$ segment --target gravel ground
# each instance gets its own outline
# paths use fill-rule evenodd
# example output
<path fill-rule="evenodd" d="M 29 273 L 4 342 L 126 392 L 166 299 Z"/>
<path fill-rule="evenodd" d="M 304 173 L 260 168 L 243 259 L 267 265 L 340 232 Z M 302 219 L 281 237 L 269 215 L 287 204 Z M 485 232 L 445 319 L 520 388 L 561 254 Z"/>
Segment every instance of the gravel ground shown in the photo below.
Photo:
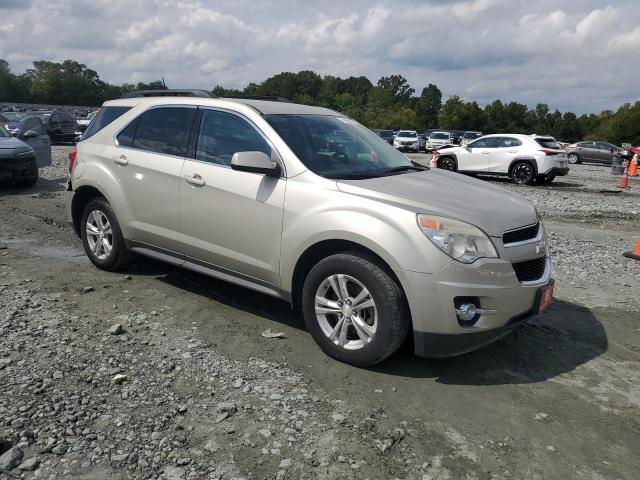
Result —
<path fill-rule="evenodd" d="M 42 170 L 40 182 L 31 190 L 0 189 L 0 478 L 95 479 L 293 479 L 304 478 L 367 479 L 634 479 L 640 469 L 640 388 L 640 305 L 634 292 L 640 291 L 640 264 L 620 255 L 632 247 L 640 228 L 638 213 L 640 181 L 622 193 L 599 193 L 615 184 L 604 166 L 577 165 L 554 186 L 520 187 L 498 179 L 487 180 L 534 200 L 547 222 L 557 283 L 557 298 L 548 315 L 533 319 L 514 334 L 482 350 L 453 359 L 433 360 L 414 358 L 408 345 L 377 369 L 357 369 L 328 359 L 315 345 L 295 314 L 283 302 L 149 260 L 137 260 L 123 273 L 97 271 L 84 257 L 80 244 L 65 224 L 63 191 L 68 147 L 54 147 L 54 165 Z M 267 329 L 283 338 L 268 338 Z"/>

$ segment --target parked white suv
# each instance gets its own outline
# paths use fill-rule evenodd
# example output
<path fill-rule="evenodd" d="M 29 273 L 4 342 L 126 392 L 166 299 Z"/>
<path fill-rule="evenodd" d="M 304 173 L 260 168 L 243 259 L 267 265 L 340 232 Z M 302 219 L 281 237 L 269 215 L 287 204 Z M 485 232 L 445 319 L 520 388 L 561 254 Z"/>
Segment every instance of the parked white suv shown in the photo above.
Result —
<path fill-rule="evenodd" d="M 447 148 L 433 153 L 432 165 L 446 170 L 479 174 L 510 176 L 515 183 L 531 184 L 536 180 L 542 183 L 549 183 L 557 176 L 567 175 L 569 170 L 568 160 L 565 152 L 552 137 L 531 136 L 519 134 L 496 134 L 484 136 L 462 147 Z"/>
<path fill-rule="evenodd" d="M 426 144 L 426 150 L 435 150 L 442 147 L 453 143 L 452 136 L 450 132 L 442 131 L 435 131 L 430 134 Z"/>
<path fill-rule="evenodd" d="M 170 90 L 106 102 L 69 158 L 71 176 L 66 193 L 68 216 L 90 260 L 99 268 L 112 271 L 123 267 L 131 251 L 283 299 L 301 312 L 311 335 L 329 356 L 363 367 L 382 361 L 400 347 L 410 332 L 418 355 L 447 356 L 466 352 L 500 338 L 549 306 L 554 289 L 544 227 L 533 204 L 523 197 L 475 179 L 415 164 L 374 133 L 342 114 L 324 108 L 280 102 L 188 96 Z"/>
<path fill-rule="evenodd" d="M 418 135 L 416 131 L 401 130 L 394 139 L 393 146 L 397 149 L 401 151 L 410 151 L 419 152 L 419 139 Z"/>

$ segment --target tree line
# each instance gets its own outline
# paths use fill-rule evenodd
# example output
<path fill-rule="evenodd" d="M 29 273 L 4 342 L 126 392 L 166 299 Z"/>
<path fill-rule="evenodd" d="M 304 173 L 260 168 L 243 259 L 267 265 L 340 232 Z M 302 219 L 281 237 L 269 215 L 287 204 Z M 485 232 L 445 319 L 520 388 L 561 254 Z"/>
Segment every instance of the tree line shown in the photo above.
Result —
<path fill-rule="evenodd" d="M 222 97 L 233 97 L 247 95 L 284 97 L 298 103 L 327 107 L 341 112 L 357 120 L 370 128 L 387 129 L 414 129 L 420 131 L 430 128 L 476 130 L 485 133 L 535 133 L 552 135 L 562 141 L 572 142 L 583 139 L 599 139 L 619 144 L 624 143 L 640 144 L 640 101 L 624 104 L 615 112 L 610 110 L 578 116 L 572 112 L 552 111 L 546 103 L 539 103 L 533 108 L 518 102 L 504 102 L 497 99 L 481 108 L 476 101 L 467 101 L 454 94 L 443 102 L 442 91 L 430 82 L 418 95 L 402 75 L 382 76 L 375 85 L 365 76 L 342 78 L 330 75 L 322 76 L 308 69 L 300 72 L 283 72 L 270 77 L 259 83 L 251 83 L 243 89 L 228 89 L 218 85 L 211 92 Z M 135 89 L 167 89 L 163 79 L 147 83 L 113 85 L 100 79 L 97 72 L 73 60 L 66 60 L 62 62 L 37 61 L 23 74 L 12 73 L 7 61 L 0 59 L 0 101 L 87 106 L 95 106 Z"/>

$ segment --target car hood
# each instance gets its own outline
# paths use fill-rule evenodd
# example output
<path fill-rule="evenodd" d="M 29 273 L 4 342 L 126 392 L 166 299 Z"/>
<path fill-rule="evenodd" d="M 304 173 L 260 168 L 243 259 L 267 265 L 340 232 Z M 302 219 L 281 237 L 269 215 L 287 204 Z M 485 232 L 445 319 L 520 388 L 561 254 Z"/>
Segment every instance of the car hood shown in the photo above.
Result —
<path fill-rule="evenodd" d="M 488 183 L 456 173 L 435 169 L 426 171 L 360 180 L 339 180 L 336 185 L 343 192 L 383 202 L 420 213 L 429 213 L 457 219 L 477 226 L 491 236 L 502 237 L 502 232 L 533 224 L 538 220 L 534 205 L 526 198 L 511 193 L 501 188 Z"/>
<path fill-rule="evenodd" d="M 0 137 L 0 150 L 16 150 L 16 154 L 22 151 L 26 151 L 32 149 L 26 144 L 17 138 L 13 137 Z"/>

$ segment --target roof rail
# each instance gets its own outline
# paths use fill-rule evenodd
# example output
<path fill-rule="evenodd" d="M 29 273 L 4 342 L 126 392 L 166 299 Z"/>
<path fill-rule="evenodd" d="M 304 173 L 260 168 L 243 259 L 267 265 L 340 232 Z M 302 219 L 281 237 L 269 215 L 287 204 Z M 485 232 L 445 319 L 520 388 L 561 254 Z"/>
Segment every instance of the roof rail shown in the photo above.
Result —
<path fill-rule="evenodd" d="M 241 96 L 228 97 L 231 98 L 241 100 L 256 100 L 271 101 L 287 103 L 293 103 L 291 100 L 285 97 L 277 96 L 269 96 L 247 95 L 243 95 Z"/>
<path fill-rule="evenodd" d="M 154 97 L 189 97 L 212 98 L 216 98 L 218 97 L 205 90 L 197 89 L 165 89 L 163 90 L 137 90 L 126 93 L 121 96 L 122 99 L 129 98 Z"/>

